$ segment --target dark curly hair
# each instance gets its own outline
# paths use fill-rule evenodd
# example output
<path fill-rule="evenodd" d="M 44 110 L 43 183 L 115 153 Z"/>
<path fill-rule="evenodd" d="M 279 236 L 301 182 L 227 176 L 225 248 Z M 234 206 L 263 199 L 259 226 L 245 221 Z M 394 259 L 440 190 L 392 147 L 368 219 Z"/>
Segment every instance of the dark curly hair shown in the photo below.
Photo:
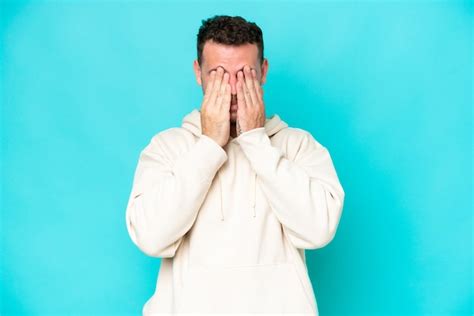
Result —
<path fill-rule="evenodd" d="M 202 65 L 202 54 L 204 45 L 207 40 L 212 40 L 217 43 L 236 46 L 249 43 L 252 44 L 257 44 L 260 62 L 262 65 L 264 57 L 264 47 L 262 31 L 258 25 L 252 22 L 249 22 L 240 16 L 216 15 L 215 16 L 202 21 L 202 24 L 197 35 L 197 56 L 199 64 Z"/>

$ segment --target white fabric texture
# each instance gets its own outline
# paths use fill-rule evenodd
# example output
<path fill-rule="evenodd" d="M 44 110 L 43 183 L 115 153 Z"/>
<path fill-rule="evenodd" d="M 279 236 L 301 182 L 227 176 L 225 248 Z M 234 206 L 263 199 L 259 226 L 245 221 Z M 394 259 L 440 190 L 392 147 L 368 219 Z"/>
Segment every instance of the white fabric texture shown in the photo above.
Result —
<path fill-rule="evenodd" d="M 142 315 L 174 315 L 182 313 L 207 314 L 212 313 L 249 315 L 259 313 L 275 314 L 318 315 L 318 307 L 305 262 L 305 250 L 322 248 L 334 238 L 342 213 L 345 194 L 337 175 L 328 150 L 307 131 L 289 126 L 276 114 L 266 119 L 265 126 L 247 131 L 230 141 L 223 147 L 201 132 L 200 110 L 195 109 L 184 117 L 180 127 L 173 127 L 156 134 L 140 154 L 126 211 L 126 225 L 131 240 L 145 255 L 162 258 L 154 295 L 143 305 Z"/>

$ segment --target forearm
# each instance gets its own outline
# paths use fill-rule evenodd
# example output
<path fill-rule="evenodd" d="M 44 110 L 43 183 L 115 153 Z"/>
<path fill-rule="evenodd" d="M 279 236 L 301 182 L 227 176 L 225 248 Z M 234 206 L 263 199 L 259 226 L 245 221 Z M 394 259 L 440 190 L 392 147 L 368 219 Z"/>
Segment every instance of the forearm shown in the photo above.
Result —
<path fill-rule="evenodd" d="M 158 168 L 149 163 L 153 158 L 154 154 L 146 150 L 142 152 L 136 174 L 132 197 L 128 209 L 131 234 L 136 244 L 146 253 L 153 256 L 173 255 L 181 237 L 191 228 L 197 216 L 198 211 L 203 202 L 215 175 L 217 171 L 227 158 L 225 151 L 209 137 L 202 136 L 187 152 L 179 156 L 169 168 Z"/>
<path fill-rule="evenodd" d="M 307 155 L 298 163 L 287 159 L 279 148 L 273 147 L 263 128 L 247 131 L 239 137 L 239 143 L 258 177 L 260 186 L 265 194 L 272 209 L 293 242 L 299 248 L 308 248 L 312 249 L 321 247 L 328 243 L 334 236 L 342 210 L 344 192 L 338 179 L 328 152 L 325 147 L 313 145 L 312 149 L 307 151 Z"/>

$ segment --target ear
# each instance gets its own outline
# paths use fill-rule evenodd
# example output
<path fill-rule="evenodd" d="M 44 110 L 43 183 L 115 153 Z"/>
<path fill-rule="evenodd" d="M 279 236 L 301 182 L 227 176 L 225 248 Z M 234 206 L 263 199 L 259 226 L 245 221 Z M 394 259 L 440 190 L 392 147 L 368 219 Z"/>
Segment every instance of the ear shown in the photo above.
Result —
<path fill-rule="evenodd" d="M 199 64 L 197 58 L 195 61 L 194 59 L 193 67 L 198 85 L 202 86 L 201 75 L 201 68 Z"/>
<path fill-rule="evenodd" d="M 269 65 L 268 62 L 268 61 L 265 57 L 264 59 L 261 68 L 261 85 L 264 85 L 266 81 L 267 74 Z"/>

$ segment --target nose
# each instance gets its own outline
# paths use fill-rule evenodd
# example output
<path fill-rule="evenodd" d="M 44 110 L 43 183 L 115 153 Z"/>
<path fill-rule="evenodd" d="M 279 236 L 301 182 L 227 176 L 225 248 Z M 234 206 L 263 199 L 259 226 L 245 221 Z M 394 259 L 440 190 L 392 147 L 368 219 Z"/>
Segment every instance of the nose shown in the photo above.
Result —
<path fill-rule="evenodd" d="M 237 74 L 233 74 L 235 75 L 230 75 L 229 82 L 231 86 L 231 93 L 232 95 L 236 95 L 237 93 L 237 89 L 236 85 L 237 81 Z"/>

